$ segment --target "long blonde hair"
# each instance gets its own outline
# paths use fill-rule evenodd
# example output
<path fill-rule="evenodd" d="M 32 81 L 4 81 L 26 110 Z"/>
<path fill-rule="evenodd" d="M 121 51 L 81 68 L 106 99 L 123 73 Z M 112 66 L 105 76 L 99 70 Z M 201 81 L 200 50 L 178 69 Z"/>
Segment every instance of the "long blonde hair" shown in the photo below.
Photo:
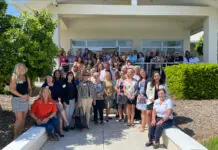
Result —
<path fill-rule="evenodd" d="M 39 97 L 42 101 L 43 97 L 43 93 L 45 89 L 46 90 L 47 89 L 49 93 L 49 94 L 48 98 L 51 99 L 51 92 L 48 86 L 44 87 L 42 87 L 39 94 Z"/>
<path fill-rule="evenodd" d="M 24 65 L 26 64 L 20 63 L 18 63 L 17 65 L 16 63 L 12 76 L 15 77 L 16 81 L 18 78 L 19 75 L 20 77 L 20 72 L 18 71 L 20 66 L 22 65 L 23 66 L 25 71 L 24 70 L 24 75 L 28 72 L 28 68 Z"/>
<path fill-rule="evenodd" d="M 105 77 L 104 81 L 111 82 L 112 82 L 111 76 L 112 75 L 108 72 L 105 73 Z M 108 80 L 109 79 L 111 80 Z"/>

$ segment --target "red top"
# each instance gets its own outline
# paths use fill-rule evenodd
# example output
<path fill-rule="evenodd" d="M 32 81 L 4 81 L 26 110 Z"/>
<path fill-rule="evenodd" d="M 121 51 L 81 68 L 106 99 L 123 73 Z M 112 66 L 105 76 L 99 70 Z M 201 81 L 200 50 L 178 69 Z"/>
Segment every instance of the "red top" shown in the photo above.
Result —
<path fill-rule="evenodd" d="M 47 105 L 46 103 L 45 105 L 44 100 L 38 99 L 37 100 L 36 99 L 32 105 L 30 112 L 35 115 L 38 119 L 42 120 L 50 116 L 52 113 L 57 112 L 57 109 L 55 101 L 51 99 L 48 99 Z"/>
<path fill-rule="evenodd" d="M 65 56 L 60 56 L 59 58 L 59 62 L 61 67 L 65 65 L 66 65 L 66 63 L 67 57 Z"/>

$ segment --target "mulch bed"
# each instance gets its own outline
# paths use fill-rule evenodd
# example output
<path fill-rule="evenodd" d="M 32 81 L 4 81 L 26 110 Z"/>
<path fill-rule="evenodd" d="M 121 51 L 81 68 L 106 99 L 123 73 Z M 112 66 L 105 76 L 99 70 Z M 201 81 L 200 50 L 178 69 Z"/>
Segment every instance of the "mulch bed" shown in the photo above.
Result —
<path fill-rule="evenodd" d="M 194 138 L 200 142 L 209 138 L 213 136 L 217 136 L 218 138 L 218 116 L 217 118 L 218 112 L 218 100 L 177 100 L 173 102 L 177 105 L 176 106 L 174 110 L 176 116 L 174 117 L 175 119 L 176 124 L 186 133 Z"/>
<path fill-rule="evenodd" d="M 218 110 L 218 100 L 204 100 L 200 101 L 196 100 L 175 100 L 174 102 L 176 106 L 174 110 L 175 117 L 174 117 L 176 125 L 180 128 L 186 133 L 194 138 L 199 141 L 205 140 L 213 136 L 217 136 L 218 138 L 218 116 L 217 118 Z M 0 149 L 1 149 L 13 140 L 13 124 L 15 120 L 15 117 L 13 112 L 11 112 L 11 96 L 5 95 L 0 95 Z M 31 118 L 28 115 L 26 122 L 25 130 L 27 130 L 31 126 L 33 122 Z M 32 102 L 37 97 L 33 97 L 30 102 Z"/>

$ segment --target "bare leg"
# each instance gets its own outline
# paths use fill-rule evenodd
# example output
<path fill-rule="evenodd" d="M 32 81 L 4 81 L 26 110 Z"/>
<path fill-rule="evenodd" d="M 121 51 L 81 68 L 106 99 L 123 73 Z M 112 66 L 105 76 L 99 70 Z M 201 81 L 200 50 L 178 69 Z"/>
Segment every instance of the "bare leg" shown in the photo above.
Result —
<path fill-rule="evenodd" d="M 122 105 L 118 105 L 119 118 L 120 119 L 122 119 Z"/>
<path fill-rule="evenodd" d="M 141 111 L 141 124 L 140 131 L 143 132 L 145 127 L 146 121 L 146 111 Z"/>
<path fill-rule="evenodd" d="M 126 113 L 127 111 L 127 120 L 128 124 L 131 124 L 131 105 L 129 104 L 127 104 Z"/>
<path fill-rule="evenodd" d="M 135 105 L 131 104 L 131 124 L 134 124 L 135 110 Z"/>
<path fill-rule="evenodd" d="M 22 113 L 24 112 L 16 112 L 15 114 L 16 120 L 14 124 L 14 139 L 18 137 L 20 132 L 21 132 L 24 120 L 23 122 L 23 114 Z"/>
<path fill-rule="evenodd" d="M 59 120 L 60 132 L 60 134 L 63 135 L 64 134 L 63 129 L 63 119 L 61 117 Z"/>
<path fill-rule="evenodd" d="M 106 111 L 106 120 L 108 120 L 109 119 L 110 109 L 111 108 L 107 108 Z"/>

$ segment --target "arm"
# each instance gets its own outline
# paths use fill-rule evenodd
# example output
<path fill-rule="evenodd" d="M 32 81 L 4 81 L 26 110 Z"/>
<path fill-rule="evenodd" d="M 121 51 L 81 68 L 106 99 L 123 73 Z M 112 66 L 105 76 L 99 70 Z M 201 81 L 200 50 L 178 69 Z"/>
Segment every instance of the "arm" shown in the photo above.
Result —
<path fill-rule="evenodd" d="M 152 114 L 152 125 L 156 125 L 156 109 L 154 107 Z"/>
<path fill-rule="evenodd" d="M 30 115 L 38 125 L 42 124 L 42 121 L 35 116 L 35 114 L 30 112 Z"/>
<path fill-rule="evenodd" d="M 29 78 L 27 78 L 28 83 L 28 87 L 29 95 L 32 95 L 32 90 L 31 83 Z"/>
<path fill-rule="evenodd" d="M 119 95 L 120 92 L 118 88 L 118 82 L 117 80 L 115 87 L 116 88 L 114 88 L 118 95 Z"/>
<path fill-rule="evenodd" d="M 173 111 L 172 109 L 168 109 L 164 117 L 163 116 L 163 121 L 164 121 L 168 120 L 171 115 Z"/>

